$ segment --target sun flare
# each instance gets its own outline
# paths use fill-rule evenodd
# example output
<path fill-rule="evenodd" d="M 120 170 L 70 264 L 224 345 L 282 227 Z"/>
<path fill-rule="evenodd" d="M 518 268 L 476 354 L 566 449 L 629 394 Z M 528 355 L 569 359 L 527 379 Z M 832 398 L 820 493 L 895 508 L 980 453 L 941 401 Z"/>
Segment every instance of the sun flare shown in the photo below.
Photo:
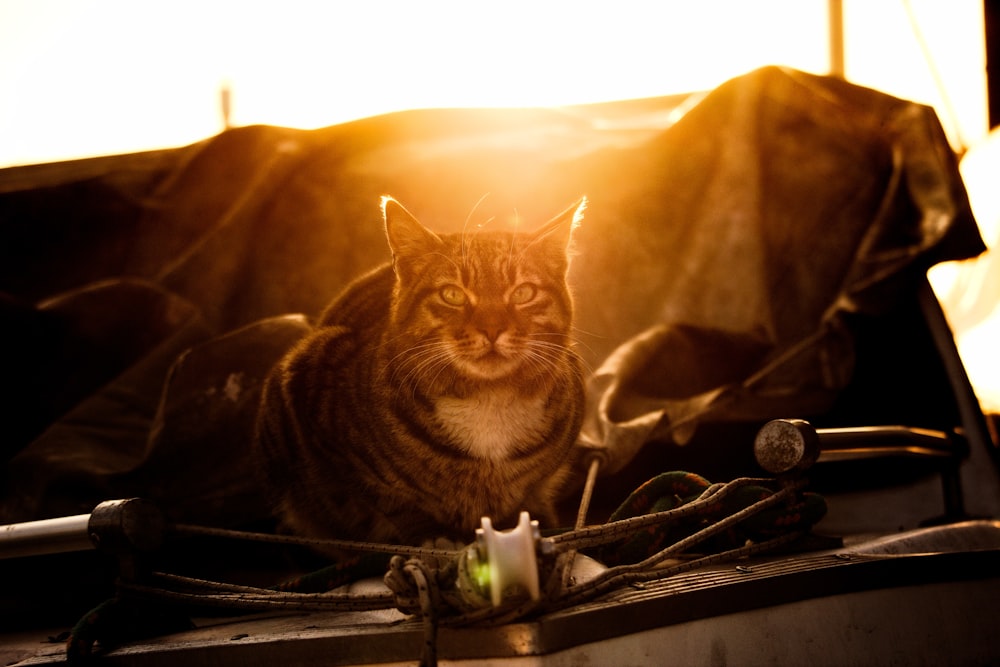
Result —
<path fill-rule="evenodd" d="M 0 15 L 0 166 L 181 145 L 215 134 L 224 126 L 220 90 L 231 90 L 228 119 L 234 125 L 265 124 L 312 128 L 407 108 L 552 106 L 655 96 L 706 89 L 763 64 L 782 64 L 817 73 L 827 72 L 827 0 L 797 0 L 599 3 L 510 1 L 501 5 L 438 0 L 416 3 L 382 0 L 352 3 L 284 2 L 278 10 L 271 4 L 182 0 L 165 6 L 116 0 L 3 0 Z M 899 95 L 916 99 L 937 96 L 899 3 L 845 1 L 848 77 L 867 85 L 896 86 Z M 910 1 L 949 86 L 969 60 L 982 59 L 982 45 L 958 32 L 971 23 L 981 29 L 981 8 L 972 0 L 948 4 L 945 13 L 931 0 Z M 984 92 L 971 98 L 952 87 L 950 93 L 963 125 L 984 125 Z M 914 73 L 909 96 L 903 87 L 907 62 Z"/>

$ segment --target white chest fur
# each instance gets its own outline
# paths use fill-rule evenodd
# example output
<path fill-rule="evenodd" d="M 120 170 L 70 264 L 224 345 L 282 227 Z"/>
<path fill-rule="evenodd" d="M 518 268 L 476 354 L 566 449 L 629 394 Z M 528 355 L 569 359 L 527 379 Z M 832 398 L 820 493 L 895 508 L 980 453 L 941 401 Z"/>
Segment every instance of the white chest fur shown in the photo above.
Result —
<path fill-rule="evenodd" d="M 437 403 L 437 417 L 445 432 L 471 455 L 478 458 L 498 460 L 504 458 L 516 446 L 539 436 L 545 425 L 545 396 L 524 397 L 511 390 L 497 390 L 466 398 L 441 398 Z"/>

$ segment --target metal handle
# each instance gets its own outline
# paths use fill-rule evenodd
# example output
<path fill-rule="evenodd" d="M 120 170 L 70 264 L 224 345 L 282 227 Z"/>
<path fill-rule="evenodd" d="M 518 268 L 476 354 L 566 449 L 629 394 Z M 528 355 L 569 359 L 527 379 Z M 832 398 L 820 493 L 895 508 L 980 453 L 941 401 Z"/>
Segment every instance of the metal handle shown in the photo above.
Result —
<path fill-rule="evenodd" d="M 165 529 L 164 518 L 156 506 L 142 499 L 135 498 L 102 502 L 90 513 L 0 526 L 0 559 L 82 551 L 94 548 L 117 555 L 134 551 L 153 551 L 161 546 Z"/>
<path fill-rule="evenodd" d="M 754 456 L 764 470 L 776 475 L 803 472 L 819 461 L 831 461 L 892 456 L 951 459 L 965 455 L 967 449 L 951 434 L 927 429 L 898 426 L 877 426 L 815 429 L 809 422 L 798 419 L 778 419 L 766 423 L 757 434 L 754 444 Z"/>

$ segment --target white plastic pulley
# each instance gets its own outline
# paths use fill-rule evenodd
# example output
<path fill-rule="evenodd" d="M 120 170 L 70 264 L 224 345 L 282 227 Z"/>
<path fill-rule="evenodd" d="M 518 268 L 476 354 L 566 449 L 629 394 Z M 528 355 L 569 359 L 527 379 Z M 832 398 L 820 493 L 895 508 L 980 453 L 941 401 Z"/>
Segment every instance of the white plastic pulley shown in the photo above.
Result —
<path fill-rule="evenodd" d="M 540 596 L 539 578 L 536 555 L 536 547 L 540 534 L 538 522 L 531 520 L 527 512 L 520 512 L 518 526 L 508 531 L 500 532 L 493 529 L 491 520 L 487 517 L 482 517 L 482 528 L 476 530 L 476 537 L 482 559 L 486 561 L 488 567 L 491 602 L 495 607 L 512 598 L 522 598 L 526 595 L 533 600 L 538 600 Z"/>

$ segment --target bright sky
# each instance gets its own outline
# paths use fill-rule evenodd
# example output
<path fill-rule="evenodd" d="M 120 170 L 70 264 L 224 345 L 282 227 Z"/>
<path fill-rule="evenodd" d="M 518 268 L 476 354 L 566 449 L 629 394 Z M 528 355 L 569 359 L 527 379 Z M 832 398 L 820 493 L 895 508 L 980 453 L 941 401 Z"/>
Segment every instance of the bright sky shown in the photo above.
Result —
<path fill-rule="evenodd" d="M 219 90 L 225 83 L 232 87 L 232 122 L 237 125 L 263 123 L 310 128 L 403 108 L 445 106 L 518 106 L 553 105 L 661 95 L 713 87 L 727 79 L 764 64 L 784 64 L 820 74 L 828 71 L 827 0 L 668 0 L 587 2 L 583 0 L 506 0 L 502 3 L 459 0 L 323 2 L 319 1 L 181 0 L 154 3 L 135 0 L 0 0 L 0 166 L 183 145 L 221 130 Z M 954 135 L 957 121 L 967 144 L 986 132 L 985 61 L 980 0 L 844 0 L 848 79 L 940 107 L 946 128 Z M 921 38 L 930 49 L 955 111 L 948 113 L 920 47 Z M 907 6 L 918 24 L 919 38 L 912 29 Z"/>

